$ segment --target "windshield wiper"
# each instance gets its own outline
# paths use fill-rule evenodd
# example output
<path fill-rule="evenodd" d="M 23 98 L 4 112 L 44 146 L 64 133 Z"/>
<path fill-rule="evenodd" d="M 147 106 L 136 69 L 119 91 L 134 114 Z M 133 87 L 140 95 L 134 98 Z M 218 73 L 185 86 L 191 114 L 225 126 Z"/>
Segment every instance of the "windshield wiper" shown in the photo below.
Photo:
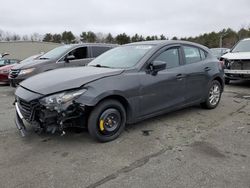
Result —
<path fill-rule="evenodd" d="M 41 57 L 38 59 L 43 60 L 50 59 L 46 57 L 45 57 Z"/>
<path fill-rule="evenodd" d="M 98 64 L 94 65 L 90 65 L 90 66 L 104 68 L 111 68 L 111 67 Z"/>

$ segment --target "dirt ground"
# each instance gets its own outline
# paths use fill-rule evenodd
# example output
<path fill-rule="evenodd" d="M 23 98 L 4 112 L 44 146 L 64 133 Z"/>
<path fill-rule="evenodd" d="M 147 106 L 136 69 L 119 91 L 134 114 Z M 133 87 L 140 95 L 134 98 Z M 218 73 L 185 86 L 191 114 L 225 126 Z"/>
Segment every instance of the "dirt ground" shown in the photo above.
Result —
<path fill-rule="evenodd" d="M 115 141 L 103 144 L 93 141 L 86 131 L 78 133 L 71 131 L 64 136 L 44 134 L 38 135 L 32 132 L 27 137 L 22 138 L 16 128 L 14 122 L 15 109 L 12 104 L 14 100 L 14 89 L 7 86 L 0 86 L 0 188 L 19 187 L 25 188 L 34 187 L 38 188 L 57 187 L 129 187 L 185 187 L 189 188 L 204 187 L 222 188 L 235 187 L 239 188 L 243 187 L 250 188 L 250 82 L 235 82 L 225 88 L 221 102 L 215 110 L 206 110 L 196 106 L 147 120 L 137 124 L 127 126 L 125 132 Z"/>

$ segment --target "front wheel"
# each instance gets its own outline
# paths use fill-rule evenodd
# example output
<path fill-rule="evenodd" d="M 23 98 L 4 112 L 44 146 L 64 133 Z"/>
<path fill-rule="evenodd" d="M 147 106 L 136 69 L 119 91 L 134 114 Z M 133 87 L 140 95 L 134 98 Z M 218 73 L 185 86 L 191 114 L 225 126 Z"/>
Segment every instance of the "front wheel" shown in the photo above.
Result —
<path fill-rule="evenodd" d="M 126 123 L 126 112 L 122 104 L 119 102 L 115 100 L 104 100 L 96 106 L 90 114 L 88 121 L 88 130 L 91 136 L 95 139 L 101 142 L 106 142 L 111 141 L 115 139 L 120 135 L 124 128 Z"/>
<path fill-rule="evenodd" d="M 221 97 L 222 89 L 221 85 L 217 80 L 213 80 L 210 85 L 206 100 L 205 102 L 201 103 L 202 107 L 209 109 L 213 109 L 216 108 L 220 101 Z"/>

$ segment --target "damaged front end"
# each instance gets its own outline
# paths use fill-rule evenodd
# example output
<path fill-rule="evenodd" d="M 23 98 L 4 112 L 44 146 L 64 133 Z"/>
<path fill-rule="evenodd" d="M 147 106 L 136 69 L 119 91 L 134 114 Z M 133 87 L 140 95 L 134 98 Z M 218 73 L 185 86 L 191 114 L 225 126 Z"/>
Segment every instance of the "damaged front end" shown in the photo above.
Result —
<path fill-rule="evenodd" d="M 85 112 L 85 106 L 81 104 L 75 102 L 74 100 L 88 90 L 82 89 L 80 90 L 76 90 L 59 93 L 47 96 L 42 98 L 38 100 L 35 100 L 28 102 L 17 96 L 15 104 L 17 114 L 16 121 L 16 126 L 20 131 L 22 136 L 26 135 L 25 121 L 34 126 L 37 133 L 43 131 L 52 133 L 59 132 L 62 134 L 65 134 L 64 130 L 68 127 L 84 127 L 86 121 Z"/>
<path fill-rule="evenodd" d="M 225 59 L 224 62 L 225 68 L 224 70 L 225 74 L 225 78 L 231 79 L 234 80 L 250 80 L 250 61 L 249 59 L 243 60 L 233 60 Z"/>

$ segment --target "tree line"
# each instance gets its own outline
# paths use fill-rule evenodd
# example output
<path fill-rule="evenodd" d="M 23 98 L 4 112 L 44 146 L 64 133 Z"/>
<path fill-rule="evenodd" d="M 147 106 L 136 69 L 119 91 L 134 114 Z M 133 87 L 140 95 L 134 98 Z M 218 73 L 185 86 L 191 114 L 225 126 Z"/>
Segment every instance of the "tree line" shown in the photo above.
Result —
<path fill-rule="evenodd" d="M 79 35 L 79 37 L 72 35 L 74 34 L 70 31 L 65 31 L 61 34 L 56 34 L 46 33 L 43 39 L 44 42 L 62 42 L 67 44 L 70 43 L 84 42 L 91 43 L 108 43 L 121 44 L 126 44 L 132 42 L 136 42 L 148 40 L 165 40 L 167 39 L 163 34 L 159 36 L 156 35 L 152 36 L 143 37 L 142 35 L 136 34 L 132 36 L 130 36 L 125 33 L 119 34 L 115 36 L 114 36 L 110 33 L 106 34 L 106 35 L 102 33 L 95 33 L 91 31 L 83 32 Z"/>
<path fill-rule="evenodd" d="M 213 32 L 202 34 L 198 36 L 194 37 L 182 37 L 180 38 L 176 37 L 168 38 L 162 34 L 163 35 L 142 36 L 144 35 L 137 34 L 130 36 L 125 33 L 117 34 L 119 35 L 114 36 L 110 33 L 106 34 L 100 33 L 96 33 L 92 31 L 84 31 L 79 35 L 75 35 L 70 31 L 65 31 L 61 33 L 46 33 L 45 35 L 41 35 L 37 33 L 33 33 L 32 35 L 27 35 L 21 36 L 17 34 L 13 34 L 0 30 L 0 41 L 18 41 L 22 40 L 39 41 L 50 42 L 63 43 L 67 44 L 72 43 L 86 42 L 91 43 L 105 43 L 122 44 L 126 44 L 132 42 L 146 41 L 153 40 L 184 40 L 198 43 L 206 46 L 212 48 L 219 47 L 220 42 L 222 42 L 222 47 L 230 48 L 239 40 L 245 38 L 250 37 L 250 27 L 248 28 L 241 28 L 240 30 L 236 31 L 230 28 L 222 30 L 218 32 Z"/>

